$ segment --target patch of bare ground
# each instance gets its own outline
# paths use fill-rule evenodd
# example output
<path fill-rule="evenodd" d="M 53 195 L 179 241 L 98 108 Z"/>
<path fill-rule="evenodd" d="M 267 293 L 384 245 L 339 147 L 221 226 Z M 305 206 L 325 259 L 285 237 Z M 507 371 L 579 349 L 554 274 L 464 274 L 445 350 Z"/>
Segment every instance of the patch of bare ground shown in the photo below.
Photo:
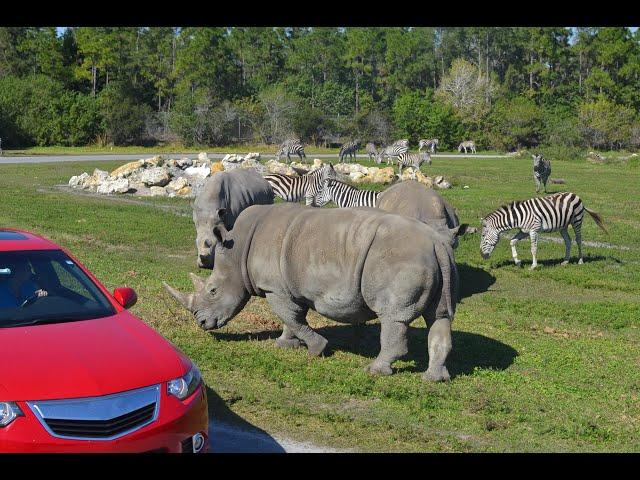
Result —
<path fill-rule="evenodd" d="M 628 251 L 636 248 L 622 245 L 614 245 L 606 242 L 602 242 L 583 240 L 582 244 L 587 246 L 599 248 L 617 249 L 618 250 Z M 539 237 L 541 240 L 555 243 L 559 243 L 564 244 L 564 240 L 560 237 L 540 236 Z M 576 240 L 572 240 L 572 244 L 574 244 Z"/>
<path fill-rule="evenodd" d="M 151 201 L 147 201 L 140 199 L 125 197 L 122 195 L 107 195 L 94 193 L 72 188 L 66 185 L 55 185 L 51 187 L 40 187 L 36 189 L 40 193 L 57 193 L 62 192 L 72 195 L 98 199 L 104 201 L 115 203 L 147 206 L 169 212 L 178 216 L 187 217 L 191 217 L 191 208 L 188 206 L 163 204 Z"/>

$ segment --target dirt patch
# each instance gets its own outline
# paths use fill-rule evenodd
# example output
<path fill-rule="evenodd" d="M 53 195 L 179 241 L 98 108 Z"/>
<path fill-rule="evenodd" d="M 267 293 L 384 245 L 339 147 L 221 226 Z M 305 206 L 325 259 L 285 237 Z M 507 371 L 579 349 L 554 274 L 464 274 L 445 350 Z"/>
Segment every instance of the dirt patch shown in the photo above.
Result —
<path fill-rule="evenodd" d="M 621 250 L 625 251 L 634 250 L 635 248 L 630 247 L 622 245 L 614 245 L 606 242 L 588 241 L 583 240 L 582 243 L 584 245 L 597 248 L 604 248 Z M 555 243 L 564 244 L 564 239 L 560 238 L 545 236 L 539 236 L 539 239 Z M 575 239 L 573 239 L 571 244 L 575 244 Z"/>
<path fill-rule="evenodd" d="M 172 213 L 178 216 L 187 217 L 191 217 L 192 213 L 191 207 L 187 206 L 161 204 L 134 198 L 127 198 L 120 195 L 107 195 L 84 191 L 72 188 L 66 185 L 55 185 L 52 187 L 41 187 L 36 190 L 41 193 L 57 193 L 61 192 L 73 195 L 99 199 L 105 201 L 116 203 L 124 204 L 141 205 L 155 208 Z"/>

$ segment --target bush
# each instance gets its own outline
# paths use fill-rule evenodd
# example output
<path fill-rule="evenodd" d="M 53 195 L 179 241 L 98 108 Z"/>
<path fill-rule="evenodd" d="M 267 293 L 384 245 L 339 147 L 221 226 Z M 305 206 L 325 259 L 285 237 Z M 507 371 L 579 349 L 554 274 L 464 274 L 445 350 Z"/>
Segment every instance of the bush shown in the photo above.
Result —
<path fill-rule="evenodd" d="M 23 78 L 8 76 L 0 79 L 0 134 L 5 148 L 57 145 L 72 146 L 86 144 L 94 140 L 101 128 L 101 116 L 95 101 L 90 96 L 65 90 L 61 83 L 41 75 L 36 75 Z"/>
<path fill-rule="evenodd" d="M 415 92 L 405 93 L 397 98 L 393 107 L 393 116 L 396 129 L 396 136 L 400 138 L 409 138 L 412 143 L 417 143 L 420 138 L 431 138 L 435 137 L 440 139 L 440 149 L 456 148 L 464 135 L 464 128 L 451 107 L 433 99 L 433 92 L 429 90 L 425 93 Z"/>
<path fill-rule="evenodd" d="M 118 82 L 112 82 L 99 93 L 98 103 L 103 120 L 103 128 L 107 141 L 116 145 L 143 144 L 147 117 L 152 113 L 150 107 L 144 104 L 136 103 L 135 97 L 129 84 Z"/>
<path fill-rule="evenodd" d="M 527 147 L 534 147 L 540 144 L 543 134 L 543 112 L 533 101 L 524 97 L 516 97 L 512 99 L 500 99 L 494 106 L 490 114 L 489 125 L 490 129 L 487 136 L 490 140 L 491 145 L 498 149 L 511 150 Z"/>
<path fill-rule="evenodd" d="M 595 102 L 582 104 L 579 109 L 579 118 L 581 131 L 585 142 L 591 148 L 600 148 L 619 149 L 631 145 L 633 129 L 636 124 L 634 111 L 630 108 L 617 104 L 602 98 Z"/>

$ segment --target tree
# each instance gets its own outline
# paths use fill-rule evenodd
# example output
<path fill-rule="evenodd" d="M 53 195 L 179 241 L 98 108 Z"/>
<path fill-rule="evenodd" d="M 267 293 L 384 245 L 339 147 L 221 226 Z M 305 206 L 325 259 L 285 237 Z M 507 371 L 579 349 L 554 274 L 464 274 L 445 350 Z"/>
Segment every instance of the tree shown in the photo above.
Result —
<path fill-rule="evenodd" d="M 464 59 L 456 59 L 447 74 L 442 80 L 436 92 L 437 97 L 453 107 L 465 121 L 476 123 L 489 112 L 488 99 L 493 98 L 494 88 L 487 77 L 482 74 L 479 69 Z"/>
<path fill-rule="evenodd" d="M 585 141 L 590 148 L 621 148 L 630 144 L 633 128 L 638 124 L 633 110 L 627 107 L 613 103 L 609 100 L 602 98 L 594 102 L 582 104 L 579 109 L 579 114 L 580 124 Z"/>

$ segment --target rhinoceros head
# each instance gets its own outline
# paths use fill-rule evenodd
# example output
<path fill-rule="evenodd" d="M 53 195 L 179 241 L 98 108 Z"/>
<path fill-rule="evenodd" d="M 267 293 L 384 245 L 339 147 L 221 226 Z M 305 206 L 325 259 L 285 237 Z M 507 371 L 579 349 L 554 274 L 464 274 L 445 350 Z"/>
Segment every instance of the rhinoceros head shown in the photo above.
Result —
<path fill-rule="evenodd" d="M 216 240 L 213 234 L 213 229 L 216 224 L 224 220 L 227 210 L 224 208 L 219 208 L 212 211 L 210 206 L 206 202 L 207 198 L 203 196 L 197 198 L 193 206 L 193 219 L 196 229 L 196 245 L 198 254 L 197 261 L 198 268 L 205 268 L 212 269 L 214 265 L 214 256 Z"/>
<path fill-rule="evenodd" d="M 215 241 L 215 267 L 210 276 L 206 280 L 192 273 L 190 274 L 195 291 L 189 294 L 182 293 L 163 282 L 164 286 L 172 296 L 195 316 L 198 323 L 203 329 L 208 330 L 219 328 L 223 326 L 237 314 L 246 304 L 250 297 L 243 280 L 239 263 L 240 255 L 237 255 L 235 243 L 222 223 L 218 222 L 214 225 L 212 230 Z"/>

